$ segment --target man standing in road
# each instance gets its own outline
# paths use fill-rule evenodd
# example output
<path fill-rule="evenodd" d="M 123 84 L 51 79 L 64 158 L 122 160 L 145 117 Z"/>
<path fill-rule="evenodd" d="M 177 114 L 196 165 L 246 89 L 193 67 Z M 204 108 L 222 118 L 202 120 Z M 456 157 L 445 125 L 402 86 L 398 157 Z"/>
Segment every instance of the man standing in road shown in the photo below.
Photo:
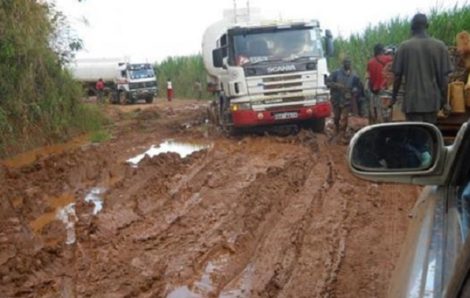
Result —
<path fill-rule="evenodd" d="M 371 119 L 373 122 L 380 123 L 388 121 L 388 107 L 382 105 L 382 98 L 385 94 L 384 93 L 384 88 L 385 84 L 383 74 L 383 68 L 394 59 L 390 56 L 385 54 L 384 48 L 382 44 L 376 44 L 374 47 L 374 57 L 370 59 L 367 65 L 367 71 L 369 96 L 370 100 L 369 100 Z"/>
<path fill-rule="evenodd" d="M 95 88 L 97 92 L 97 102 L 99 103 L 103 103 L 104 99 L 104 81 L 100 77 L 95 86 Z"/>
<path fill-rule="evenodd" d="M 170 103 L 172 101 L 173 95 L 173 89 L 171 79 L 167 79 L 167 99 Z"/>
<path fill-rule="evenodd" d="M 426 31 L 428 27 L 427 17 L 423 14 L 418 13 L 413 18 L 411 22 L 412 37 L 401 44 L 395 56 L 392 68 L 395 77 L 392 98 L 392 104 L 396 102 L 399 89 L 403 78 L 405 82 L 405 91 L 402 109 L 405 114 L 407 121 L 421 121 L 435 124 L 437 121 L 437 114 L 441 107 L 445 106 L 447 94 L 448 75 L 452 70 L 450 59 L 446 46 L 442 41 L 429 37 Z"/>
<path fill-rule="evenodd" d="M 334 115 L 334 122 L 337 134 L 342 136 L 345 140 L 348 121 L 349 113 L 359 114 L 358 102 L 363 92 L 363 87 L 358 76 L 352 71 L 351 61 L 347 58 L 345 58 L 342 63 L 342 67 L 333 72 L 327 80 L 327 85 L 331 90 L 331 99 Z"/>

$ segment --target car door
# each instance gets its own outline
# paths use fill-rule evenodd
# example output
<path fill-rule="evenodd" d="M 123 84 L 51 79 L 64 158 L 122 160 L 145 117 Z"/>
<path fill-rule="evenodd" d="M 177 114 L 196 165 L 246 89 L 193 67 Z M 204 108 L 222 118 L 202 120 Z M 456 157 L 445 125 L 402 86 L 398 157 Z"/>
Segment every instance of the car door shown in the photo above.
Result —
<path fill-rule="evenodd" d="M 414 122 L 415 123 L 390 123 L 371 126 L 363 129 L 356 134 L 351 141 L 348 154 L 349 166 L 355 175 L 368 180 L 381 182 L 409 183 L 426 185 L 410 215 L 412 218 L 390 286 L 389 297 L 443 297 L 444 293 L 447 297 L 457 297 L 462 289 L 470 262 L 470 250 L 469 223 L 469 198 L 465 195 L 470 171 L 470 122 L 463 125 L 453 145 L 447 147 L 443 146 L 442 134 L 432 125 Z M 423 151 L 431 156 L 431 163 L 414 162 L 423 155 Z M 417 135 L 425 136 L 422 141 L 413 137 Z M 400 158 L 400 163 L 396 163 L 392 158 Z M 391 152 L 395 154 L 385 154 Z"/>
<path fill-rule="evenodd" d="M 470 134 L 466 133 L 457 155 L 453 172 L 449 182 L 448 191 L 448 196 L 446 228 L 447 233 L 446 250 L 446 256 L 444 264 L 444 270 L 442 275 L 442 279 L 445 285 L 444 293 L 446 297 L 470 297 L 470 198 Z"/>

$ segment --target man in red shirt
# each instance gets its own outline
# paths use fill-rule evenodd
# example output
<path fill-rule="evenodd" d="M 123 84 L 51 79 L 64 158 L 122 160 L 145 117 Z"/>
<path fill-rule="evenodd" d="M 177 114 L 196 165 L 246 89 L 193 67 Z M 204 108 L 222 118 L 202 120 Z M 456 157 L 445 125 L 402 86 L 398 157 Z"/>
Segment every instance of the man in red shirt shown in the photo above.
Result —
<path fill-rule="evenodd" d="M 97 82 L 95 86 L 95 88 L 97 92 L 97 102 L 99 103 L 103 103 L 103 99 L 104 87 L 104 81 L 100 78 Z"/>
<path fill-rule="evenodd" d="M 385 80 L 383 76 L 383 70 L 386 65 L 390 63 L 394 59 L 389 55 L 385 55 L 384 48 L 382 44 L 376 44 L 374 47 L 374 57 L 370 59 L 367 65 L 367 75 L 369 82 L 367 85 L 369 90 L 370 96 L 370 108 L 371 118 L 372 122 L 376 122 L 380 123 L 384 122 L 388 120 L 388 106 L 383 106 L 381 99 L 381 97 L 385 96 L 384 92 L 385 84 Z"/>

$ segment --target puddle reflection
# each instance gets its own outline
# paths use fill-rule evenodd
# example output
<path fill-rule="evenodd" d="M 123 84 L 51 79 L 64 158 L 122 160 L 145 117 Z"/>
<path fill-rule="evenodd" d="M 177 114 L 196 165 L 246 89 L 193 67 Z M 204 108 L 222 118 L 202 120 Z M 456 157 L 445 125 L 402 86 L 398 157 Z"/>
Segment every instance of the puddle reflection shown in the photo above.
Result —
<path fill-rule="evenodd" d="M 150 158 L 151 157 L 157 156 L 163 153 L 175 153 L 179 154 L 182 159 L 193 153 L 199 151 L 209 148 L 210 146 L 206 144 L 197 144 L 177 142 L 172 140 L 167 140 L 157 146 L 153 146 L 147 151 L 132 158 L 126 161 L 136 166 L 147 154 Z"/>
<path fill-rule="evenodd" d="M 97 215 L 103 208 L 103 195 L 106 191 L 106 188 L 97 187 L 95 188 L 94 188 L 87 194 L 85 198 L 85 202 L 94 204 L 93 215 Z"/>

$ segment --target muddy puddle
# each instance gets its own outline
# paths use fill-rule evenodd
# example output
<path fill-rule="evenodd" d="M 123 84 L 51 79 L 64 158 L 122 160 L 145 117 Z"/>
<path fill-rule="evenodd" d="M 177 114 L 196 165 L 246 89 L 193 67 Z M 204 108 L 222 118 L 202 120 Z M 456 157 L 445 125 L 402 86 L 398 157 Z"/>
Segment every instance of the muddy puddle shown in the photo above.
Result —
<path fill-rule="evenodd" d="M 31 229 L 37 233 L 40 233 L 45 226 L 53 221 L 58 220 L 57 216 L 61 211 L 69 206 L 74 205 L 75 200 L 73 195 L 69 194 L 64 194 L 57 197 L 49 198 L 48 203 L 49 207 L 54 210 L 53 211 L 45 213 L 34 220 L 30 223 Z"/>
<path fill-rule="evenodd" d="M 106 189 L 101 187 L 97 187 L 95 188 L 94 188 L 87 194 L 85 198 L 85 202 L 90 203 L 94 205 L 93 214 L 93 215 L 97 215 L 103 208 L 103 196 L 106 191 Z"/>
<path fill-rule="evenodd" d="M 43 214 L 30 223 L 30 227 L 35 233 L 40 234 L 47 225 L 55 221 L 59 221 L 63 223 L 66 231 L 66 239 L 65 243 L 69 245 L 74 244 L 76 240 L 75 228 L 75 224 L 78 220 L 75 207 L 76 207 L 75 197 L 70 194 L 64 194 L 60 196 L 51 198 L 47 202 L 50 211 Z M 85 203 L 93 204 L 93 215 L 97 215 L 103 208 L 103 196 L 107 189 L 100 187 L 96 187 L 91 189 L 84 199 Z"/>
<path fill-rule="evenodd" d="M 214 286 L 213 279 L 216 279 L 217 275 L 221 274 L 224 270 L 224 266 L 226 266 L 228 262 L 228 256 L 222 256 L 218 258 L 207 263 L 199 279 L 189 286 L 185 285 L 177 288 L 170 293 L 166 298 L 186 298 L 190 297 L 198 298 L 209 297 L 213 295 L 217 288 Z"/>
<path fill-rule="evenodd" d="M 195 152 L 210 148 L 211 146 L 210 144 L 192 143 L 188 143 L 171 140 L 166 140 L 160 144 L 151 146 L 148 150 L 143 153 L 131 158 L 126 161 L 133 165 L 137 165 L 145 156 L 154 157 L 164 153 L 176 153 L 182 158 L 184 158 Z"/>
<path fill-rule="evenodd" d="M 10 168 L 20 168 L 31 164 L 42 157 L 46 157 L 51 155 L 69 151 L 84 145 L 89 142 L 89 135 L 82 135 L 77 137 L 66 143 L 47 146 L 42 147 L 29 151 L 23 153 L 11 158 L 1 161 L 0 159 L 0 163 Z"/>

